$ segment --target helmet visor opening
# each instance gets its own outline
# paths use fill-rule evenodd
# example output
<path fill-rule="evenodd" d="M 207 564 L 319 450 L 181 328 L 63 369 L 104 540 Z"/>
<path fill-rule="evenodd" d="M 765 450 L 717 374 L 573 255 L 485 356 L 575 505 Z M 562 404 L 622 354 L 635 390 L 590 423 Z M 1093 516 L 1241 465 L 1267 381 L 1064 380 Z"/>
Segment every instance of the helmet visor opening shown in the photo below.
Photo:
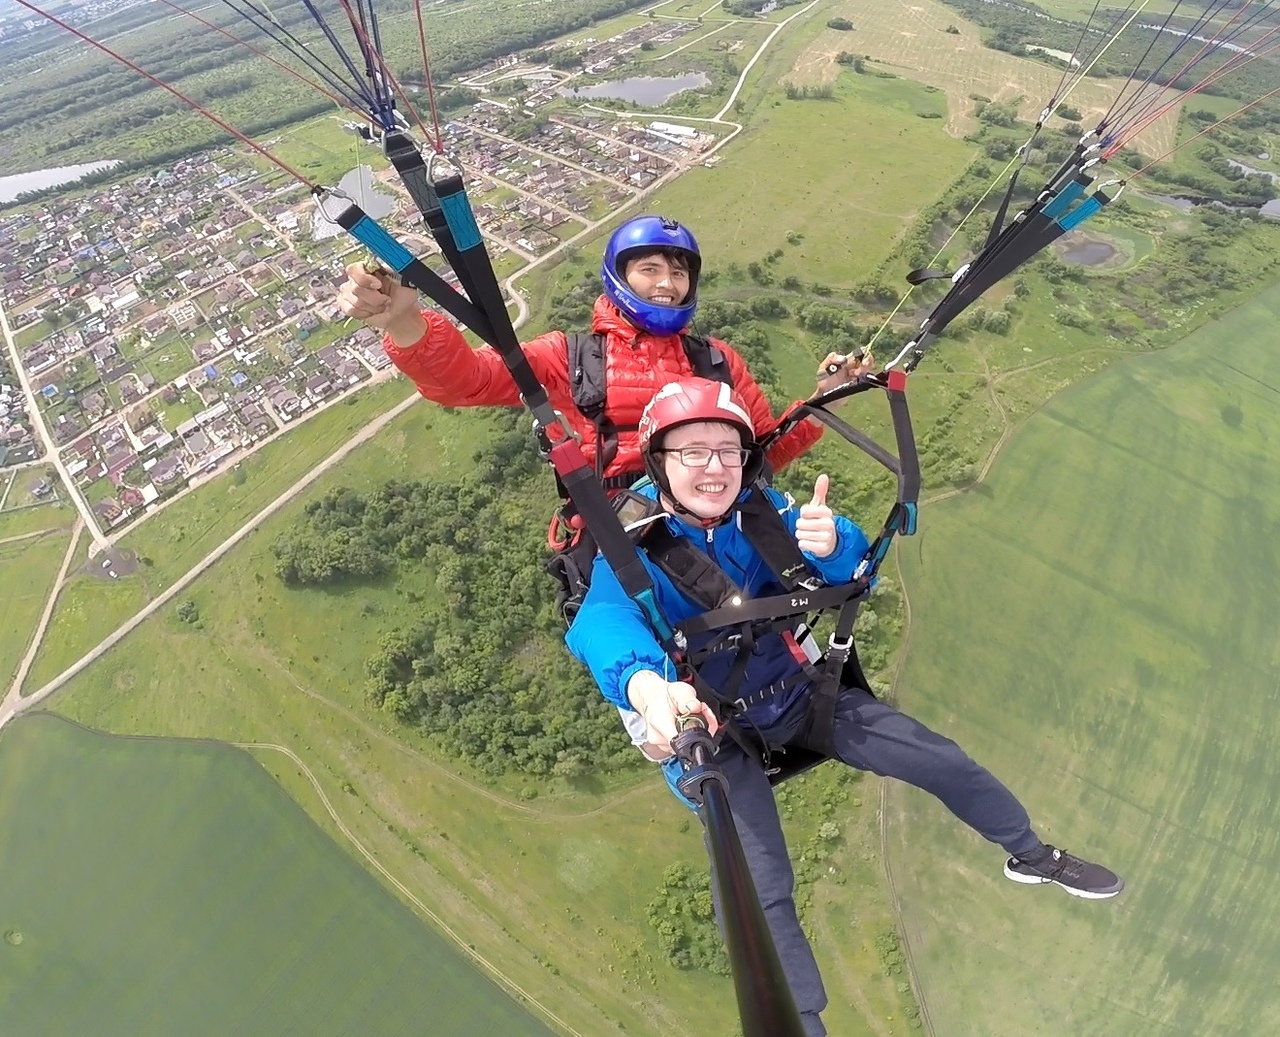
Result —
<path fill-rule="evenodd" d="M 701 261 L 697 254 L 681 248 L 667 247 L 639 246 L 619 252 L 615 264 L 615 272 L 624 285 L 631 287 L 628 277 L 628 268 L 633 264 L 649 258 L 660 257 L 664 259 L 677 269 L 688 272 L 689 277 L 689 287 L 683 298 L 676 301 L 673 305 L 678 306 L 688 305 L 696 297 Z"/>

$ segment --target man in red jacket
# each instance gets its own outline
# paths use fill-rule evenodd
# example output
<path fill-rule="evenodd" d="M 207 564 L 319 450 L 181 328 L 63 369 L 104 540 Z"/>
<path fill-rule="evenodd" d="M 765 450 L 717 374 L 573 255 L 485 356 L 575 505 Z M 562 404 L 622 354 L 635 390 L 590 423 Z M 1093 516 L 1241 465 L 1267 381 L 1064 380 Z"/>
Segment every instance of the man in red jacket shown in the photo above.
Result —
<path fill-rule="evenodd" d="M 604 411 L 611 438 L 600 452 L 596 425 L 575 406 L 569 359 L 569 339 L 563 331 L 548 332 L 522 345 L 534 374 L 546 388 L 551 402 L 582 440 L 583 451 L 597 467 L 610 490 L 639 478 L 645 472 L 638 445 L 637 425 L 644 407 L 660 387 L 674 380 L 707 373 L 694 370 L 690 344 L 682 334 L 696 311 L 700 253 L 693 235 L 678 223 L 651 215 L 628 220 L 610 237 L 602 266 L 603 293 L 596 301 L 591 329 L 603 340 Z M 419 310 L 416 290 L 398 286 L 354 263 L 338 296 L 342 312 L 384 332 L 384 348 L 395 365 L 413 380 L 423 397 L 446 406 L 520 406 L 519 394 L 497 351 L 488 345 L 473 350 L 448 318 L 432 310 Z M 738 353 L 720 340 L 709 341 L 726 363 L 728 380 L 747 406 L 759 438 L 766 435 L 778 425 L 768 402 Z M 822 425 L 810 419 L 776 442 L 767 459 L 776 471 L 812 447 L 822 435 Z M 818 390 L 829 389 L 864 372 L 871 364 L 845 366 L 845 358 L 833 353 L 820 365 Z M 836 374 L 825 374 L 830 366 L 840 367 Z"/>

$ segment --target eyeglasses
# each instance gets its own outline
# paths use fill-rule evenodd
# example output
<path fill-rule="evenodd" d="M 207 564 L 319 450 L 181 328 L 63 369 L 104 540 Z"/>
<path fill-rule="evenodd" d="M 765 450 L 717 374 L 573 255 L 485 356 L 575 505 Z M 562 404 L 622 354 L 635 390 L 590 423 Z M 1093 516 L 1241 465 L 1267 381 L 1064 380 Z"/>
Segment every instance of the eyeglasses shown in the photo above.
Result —
<path fill-rule="evenodd" d="M 664 449 L 658 452 L 666 454 L 677 454 L 682 465 L 689 468 L 703 468 L 709 465 L 713 455 L 719 458 L 720 464 L 726 468 L 742 468 L 753 452 L 745 448 L 725 448 L 687 447 L 674 449 Z"/>

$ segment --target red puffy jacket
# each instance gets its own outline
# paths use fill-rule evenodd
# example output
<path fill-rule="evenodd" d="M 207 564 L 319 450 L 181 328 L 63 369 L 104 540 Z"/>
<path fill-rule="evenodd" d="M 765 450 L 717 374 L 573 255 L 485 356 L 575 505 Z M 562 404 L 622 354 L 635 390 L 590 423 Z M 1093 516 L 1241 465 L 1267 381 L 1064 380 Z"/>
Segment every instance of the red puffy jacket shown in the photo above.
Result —
<path fill-rule="evenodd" d="M 645 406 L 663 384 L 694 374 L 679 335 L 656 336 L 634 327 L 603 294 L 594 304 L 593 331 L 606 335 L 606 415 L 620 430 L 617 454 L 603 475 L 644 472 L 635 430 Z M 445 406 L 520 406 L 519 393 L 498 352 L 490 346 L 472 349 L 457 328 L 438 312 L 422 311 L 429 328 L 423 338 L 408 348 L 397 347 L 387 335 L 383 344 L 388 356 L 415 384 L 424 397 Z M 552 331 L 523 344 L 522 349 L 536 377 L 545 386 L 552 406 L 564 414 L 566 422 L 581 436 L 584 453 L 593 465 L 596 457 L 596 428 L 573 405 L 568 368 L 567 342 L 564 332 Z M 747 406 L 758 436 L 766 436 L 778 425 L 767 400 L 736 351 L 719 340 L 712 340 L 728 360 L 734 388 Z M 807 419 L 775 444 L 767 457 L 773 469 L 779 469 L 812 447 L 822 435 L 823 425 Z"/>

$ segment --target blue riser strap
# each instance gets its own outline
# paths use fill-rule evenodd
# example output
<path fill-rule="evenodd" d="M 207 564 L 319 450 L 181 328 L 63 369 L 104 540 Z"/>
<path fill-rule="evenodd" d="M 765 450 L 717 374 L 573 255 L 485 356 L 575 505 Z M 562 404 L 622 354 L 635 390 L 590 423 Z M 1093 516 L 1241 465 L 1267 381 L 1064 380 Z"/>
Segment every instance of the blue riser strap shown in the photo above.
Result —
<path fill-rule="evenodd" d="M 366 215 L 348 229 L 349 233 L 363 244 L 381 260 L 397 273 L 401 273 L 415 261 L 413 255 L 371 218 Z"/>
<path fill-rule="evenodd" d="M 1063 218 L 1057 221 L 1064 231 L 1069 231 L 1097 213 L 1102 208 L 1102 202 L 1095 196 L 1089 199 Z"/>
<path fill-rule="evenodd" d="M 1077 181 L 1073 181 L 1045 206 L 1042 211 L 1044 216 L 1056 220 L 1058 216 L 1067 211 L 1071 204 L 1083 196 L 1085 186 Z"/>
<path fill-rule="evenodd" d="M 460 191 L 452 194 L 440 196 L 440 204 L 450 230 L 459 249 L 465 252 L 482 244 L 481 235 L 465 193 Z"/>

